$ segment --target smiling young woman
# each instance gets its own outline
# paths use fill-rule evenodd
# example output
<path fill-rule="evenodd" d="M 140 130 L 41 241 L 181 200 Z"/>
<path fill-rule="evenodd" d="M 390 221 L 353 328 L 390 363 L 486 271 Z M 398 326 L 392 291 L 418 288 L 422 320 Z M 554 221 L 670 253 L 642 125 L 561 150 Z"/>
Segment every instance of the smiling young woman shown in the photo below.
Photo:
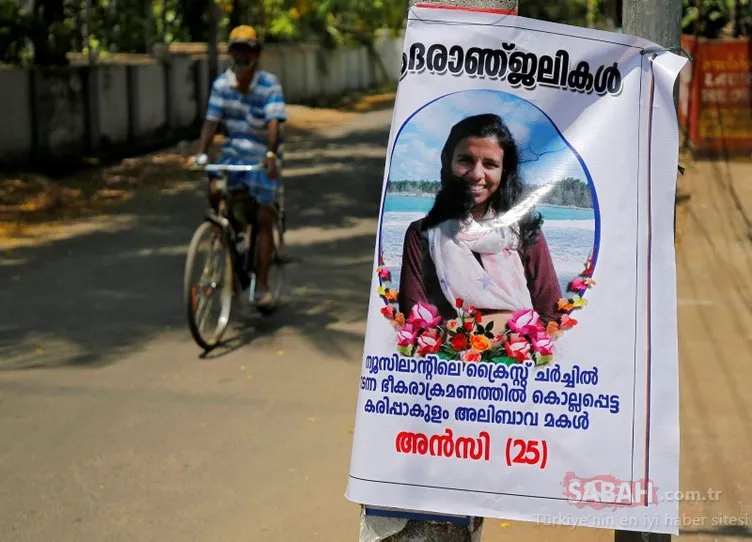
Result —
<path fill-rule="evenodd" d="M 523 199 L 523 188 L 519 175 L 519 156 L 516 142 L 503 120 L 496 114 L 483 114 L 465 118 L 452 127 L 441 154 L 441 188 L 427 217 L 411 223 L 405 234 L 399 295 L 400 310 L 407 315 L 418 301 L 436 306 L 445 321 L 456 316 L 455 299 L 462 299 L 466 308 L 473 306 L 482 313 L 484 322 L 493 320 L 495 329 L 501 331 L 514 310 L 533 308 L 545 322 L 560 316 L 556 304 L 562 295 L 546 240 L 541 230 L 542 220 L 539 214 L 528 212 L 513 226 L 494 226 L 492 220 L 513 209 Z"/>

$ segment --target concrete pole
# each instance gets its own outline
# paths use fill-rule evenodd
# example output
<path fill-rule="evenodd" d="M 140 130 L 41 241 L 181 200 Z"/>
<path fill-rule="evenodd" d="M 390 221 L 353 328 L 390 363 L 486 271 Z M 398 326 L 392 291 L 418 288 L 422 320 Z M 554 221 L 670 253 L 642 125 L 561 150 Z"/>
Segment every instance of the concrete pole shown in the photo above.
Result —
<path fill-rule="evenodd" d="M 623 33 L 644 38 L 664 47 L 669 48 L 681 47 L 682 0 L 625 0 L 623 4 Z M 677 78 L 674 94 L 675 102 L 678 106 L 678 88 L 679 78 Z"/>
<path fill-rule="evenodd" d="M 623 7 L 623 27 L 624 33 L 641 37 L 647 39 L 665 47 L 680 47 L 681 43 L 682 0 L 625 0 Z"/>
<path fill-rule="evenodd" d="M 644 38 L 667 48 L 681 47 L 682 0 L 625 0 L 623 7 L 623 33 Z M 620 531 L 616 531 L 615 542 L 670 542 L 671 535 Z M 674 90 L 675 105 L 678 105 L 679 77 Z"/>
<path fill-rule="evenodd" d="M 644 38 L 667 48 L 674 48 L 681 47 L 681 40 L 682 0 L 624 0 L 623 9 L 623 33 Z M 671 540 L 669 535 L 664 536 L 652 535 L 648 538 L 628 538 L 626 534 L 621 538 L 617 537 L 617 542 L 656 542 Z M 680 78 L 677 77 L 674 88 L 674 99 L 675 107 L 678 112 L 680 88 Z M 676 212 L 674 218 L 674 237 L 676 237 Z M 698 25 L 701 14 L 701 10 L 698 10 Z M 697 0 L 697 6 L 701 5 L 700 0 Z"/>

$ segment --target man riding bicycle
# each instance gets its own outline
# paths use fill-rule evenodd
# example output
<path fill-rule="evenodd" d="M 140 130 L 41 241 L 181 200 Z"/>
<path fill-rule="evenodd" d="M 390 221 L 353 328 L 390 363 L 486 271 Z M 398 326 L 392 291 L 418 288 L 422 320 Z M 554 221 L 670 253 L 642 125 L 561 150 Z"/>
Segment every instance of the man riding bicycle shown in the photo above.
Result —
<path fill-rule="evenodd" d="M 227 137 L 218 164 L 254 165 L 264 161 L 265 169 L 261 171 L 243 172 L 227 172 L 228 185 L 246 184 L 250 194 L 259 204 L 257 219 L 259 251 L 257 286 L 255 294 L 256 304 L 263 309 L 271 308 L 274 298 L 269 289 L 268 278 L 273 246 L 273 227 L 276 217 L 281 182 L 279 162 L 283 153 L 283 142 L 281 134 L 281 125 L 286 119 L 284 98 L 281 84 L 276 76 L 257 67 L 262 48 L 253 27 L 242 25 L 233 29 L 229 37 L 230 68 L 213 82 L 204 125 L 202 129 L 195 164 L 204 165 L 208 162 L 207 152 L 220 123 L 225 122 Z M 216 211 L 219 199 L 212 179 L 209 186 L 209 199 Z"/>

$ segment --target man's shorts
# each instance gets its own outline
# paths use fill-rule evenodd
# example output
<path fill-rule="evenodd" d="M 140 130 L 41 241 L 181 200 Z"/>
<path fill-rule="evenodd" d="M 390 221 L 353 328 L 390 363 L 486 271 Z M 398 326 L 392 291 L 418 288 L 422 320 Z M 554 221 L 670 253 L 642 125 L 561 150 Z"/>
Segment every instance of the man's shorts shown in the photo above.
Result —
<path fill-rule="evenodd" d="M 228 187 L 236 187 L 240 185 L 246 185 L 250 195 L 258 201 L 263 204 L 271 206 L 278 202 L 279 196 L 280 180 L 281 172 L 279 172 L 277 179 L 271 179 L 268 175 L 266 170 L 260 171 L 238 172 L 234 171 L 226 172 Z M 252 165 L 257 163 L 230 156 L 223 156 L 217 162 L 218 164 L 243 165 Z"/>

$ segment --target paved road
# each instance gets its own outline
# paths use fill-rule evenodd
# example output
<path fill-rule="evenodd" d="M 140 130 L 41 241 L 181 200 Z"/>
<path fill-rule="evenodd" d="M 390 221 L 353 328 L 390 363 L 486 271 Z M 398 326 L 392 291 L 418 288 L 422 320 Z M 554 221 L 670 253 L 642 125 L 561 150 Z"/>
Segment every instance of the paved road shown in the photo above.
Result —
<path fill-rule="evenodd" d="M 184 324 L 181 296 L 182 269 L 186 245 L 205 205 L 196 186 L 176 185 L 169 191 L 147 193 L 123 206 L 92 232 L 0 256 L 0 520 L 0 542 L 137 541 L 355 542 L 358 531 L 358 509 L 344 498 L 383 163 L 391 111 L 375 112 L 297 144 L 287 163 L 292 249 L 303 261 L 289 268 L 289 291 L 295 300 L 270 320 L 249 317 L 233 330 L 230 347 L 202 360 Z M 752 324 L 752 247 L 730 194 L 707 180 L 724 174 L 704 165 L 686 178 L 692 195 L 678 258 L 682 379 L 682 490 L 721 491 L 718 501 L 682 502 L 683 537 L 692 541 L 749 539 L 752 504 L 752 401 L 745 388 L 752 378 L 749 329 Z M 610 531 L 560 528 L 494 521 L 487 521 L 483 542 L 516 539 L 559 542 L 610 541 Z M 718 525 L 735 519 L 743 525 Z"/>
<path fill-rule="evenodd" d="M 391 111 L 380 111 L 298 143 L 286 162 L 291 253 L 303 260 L 288 269 L 290 303 L 271 319 L 247 318 L 231 334 L 231 347 L 202 360 L 186 329 L 181 294 L 185 249 L 204 207 L 201 191 L 192 186 L 176 186 L 172 191 L 147 193 L 119 209 L 108 229 L 33 248 L 18 249 L 2 258 L 0 301 L 4 313 L 0 320 L 0 541 L 205 541 L 356 540 L 359 509 L 344 500 L 364 325 L 385 154 Z"/>

